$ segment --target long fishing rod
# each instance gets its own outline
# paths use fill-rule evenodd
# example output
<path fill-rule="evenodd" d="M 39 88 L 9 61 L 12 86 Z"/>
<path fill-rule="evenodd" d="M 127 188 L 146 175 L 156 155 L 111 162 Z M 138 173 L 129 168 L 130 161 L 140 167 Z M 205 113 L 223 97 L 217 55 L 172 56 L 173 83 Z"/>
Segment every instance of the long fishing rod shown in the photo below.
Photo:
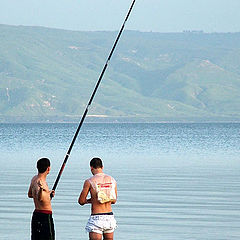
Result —
<path fill-rule="evenodd" d="M 83 123 L 88 112 L 88 110 L 93 100 L 98 88 L 100 84 L 104 74 L 107 68 L 109 62 L 117 45 L 117 44 L 124 29 L 126 23 L 129 17 L 134 5 L 136 1 L 137 0 L 133 0 L 133 1 L 128 12 L 126 17 L 120 30 L 116 39 L 109 55 L 101 73 L 95 87 L 88 103 L 85 110 L 77 129 L 69 148 L 67 152 L 64 160 L 61 167 L 52 189 L 53 190 L 55 191 L 66 164 L 70 155 L 72 149 L 77 137 Z"/>

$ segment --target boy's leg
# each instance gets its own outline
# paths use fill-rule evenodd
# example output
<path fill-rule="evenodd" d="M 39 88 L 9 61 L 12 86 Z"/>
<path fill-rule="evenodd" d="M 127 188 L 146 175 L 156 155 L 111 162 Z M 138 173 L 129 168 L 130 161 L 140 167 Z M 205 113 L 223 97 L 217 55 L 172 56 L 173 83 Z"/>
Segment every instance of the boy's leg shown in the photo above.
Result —
<path fill-rule="evenodd" d="M 96 233 L 94 232 L 90 232 L 89 235 L 89 240 L 102 240 L 102 234 Z"/>

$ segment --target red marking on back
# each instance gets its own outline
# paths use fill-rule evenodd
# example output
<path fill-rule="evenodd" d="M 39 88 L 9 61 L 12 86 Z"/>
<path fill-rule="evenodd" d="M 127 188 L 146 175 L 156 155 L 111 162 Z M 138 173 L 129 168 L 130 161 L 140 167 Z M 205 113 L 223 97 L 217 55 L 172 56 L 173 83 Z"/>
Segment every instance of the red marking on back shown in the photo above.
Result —
<path fill-rule="evenodd" d="M 112 184 L 113 183 L 103 183 L 105 184 L 98 183 L 97 185 L 102 188 L 111 188 Z"/>

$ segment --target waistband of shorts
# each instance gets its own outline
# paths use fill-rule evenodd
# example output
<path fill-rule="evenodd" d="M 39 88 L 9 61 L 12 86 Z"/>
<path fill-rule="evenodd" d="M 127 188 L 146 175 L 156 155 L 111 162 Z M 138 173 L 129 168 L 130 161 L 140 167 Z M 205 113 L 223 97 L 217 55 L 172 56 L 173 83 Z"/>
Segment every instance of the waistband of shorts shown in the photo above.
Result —
<path fill-rule="evenodd" d="M 113 212 L 108 212 L 106 213 L 99 213 L 93 214 L 92 212 L 91 216 L 95 216 L 104 215 L 113 215 Z"/>
<path fill-rule="evenodd" d="M 51 215 L 52 213 L 52 211 L 46 210 L 40 210 L 36 209 L 35 208 L 34 213 L 40 213 L 47 214 Z"/>

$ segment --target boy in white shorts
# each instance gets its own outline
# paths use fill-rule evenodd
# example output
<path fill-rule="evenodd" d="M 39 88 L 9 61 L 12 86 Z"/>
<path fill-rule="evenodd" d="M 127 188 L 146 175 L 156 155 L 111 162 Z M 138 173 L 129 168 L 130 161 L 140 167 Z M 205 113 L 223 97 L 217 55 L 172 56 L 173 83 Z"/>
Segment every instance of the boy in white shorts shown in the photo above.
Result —
<path fill-rule="evenodd" d="M 90 166 L 93 176 L 85 181 L 83 188 L 78 200 L 79 204 L 82 205 L 89 203 L 91 204 L 91 215 L 85 228 L 88 233 L 89 231 L 89 240 L 101 240 L 103 235 L 103 240 L 113 240 L 114 232 L 117 226 L 116 221 L 113 214 L 111 204 L 115 204 L 117 199 L 117 184 L 114 178 L 110 176 L 103 173 L 103 166 L 101 158 L 93 158 L 90 162 Z M 91 198 L 87 200 L 87 196 L 90 191 Z"/>

